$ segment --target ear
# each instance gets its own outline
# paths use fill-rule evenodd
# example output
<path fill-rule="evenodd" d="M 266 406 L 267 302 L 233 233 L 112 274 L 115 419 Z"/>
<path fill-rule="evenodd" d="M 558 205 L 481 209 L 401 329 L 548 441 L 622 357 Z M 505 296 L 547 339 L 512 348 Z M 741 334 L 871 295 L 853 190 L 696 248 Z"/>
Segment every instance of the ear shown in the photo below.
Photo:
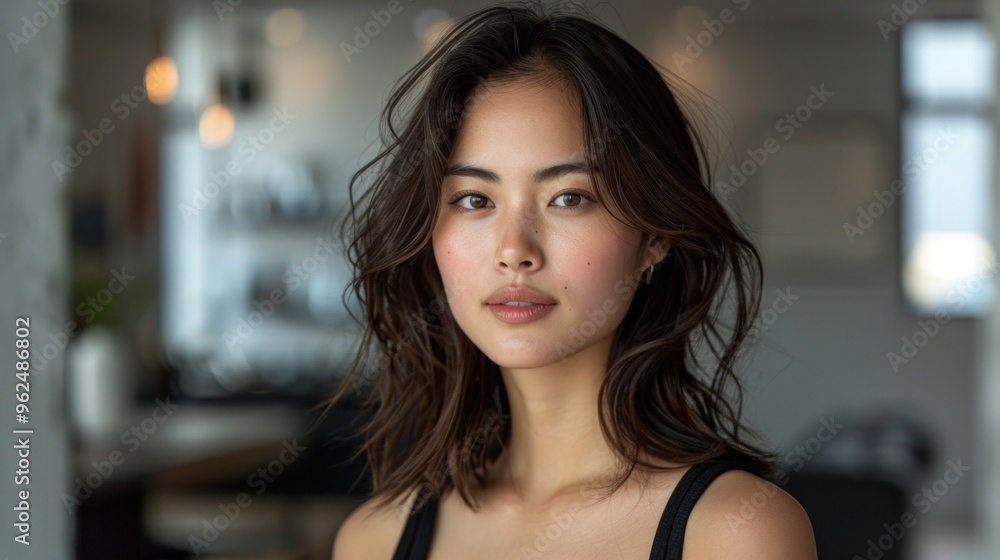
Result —
<path fill-rule="evenodd" d="M 660 262 L 667 256 L 671 244 L 668 238 L 657 236 L 647 235 L 644 261 L 644 267 L 647 268 Z"/>

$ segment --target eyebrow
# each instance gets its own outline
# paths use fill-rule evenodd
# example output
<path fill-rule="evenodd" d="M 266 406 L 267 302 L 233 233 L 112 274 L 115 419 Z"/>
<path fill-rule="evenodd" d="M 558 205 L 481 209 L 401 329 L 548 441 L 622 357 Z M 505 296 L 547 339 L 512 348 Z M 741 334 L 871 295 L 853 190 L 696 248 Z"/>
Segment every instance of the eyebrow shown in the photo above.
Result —
<path fill-rule="evenodd" d="M 580 160 L 575 160 L 554 165 L 550 167 L 537 170 L 532 176 L 533 182 L 538 183 L 549 181 L 571 173 L 589 173 L 594 170 L 587 162 Z M 500 183 L 500 177 L 496 172 L 464 163 L 457 163 L 448 167 L 444 172 L 443 177 L 449 175 L 470 177 L 493 183 Z"/>

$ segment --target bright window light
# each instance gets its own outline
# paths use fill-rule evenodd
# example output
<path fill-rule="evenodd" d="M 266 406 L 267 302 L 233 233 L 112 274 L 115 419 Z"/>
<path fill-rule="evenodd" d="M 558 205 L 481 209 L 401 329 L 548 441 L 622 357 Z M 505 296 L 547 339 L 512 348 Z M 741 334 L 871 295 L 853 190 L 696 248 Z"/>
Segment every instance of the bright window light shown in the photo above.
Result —
<path fill-rule="evenodd" d="M 901 34 L 901 79 L 903 99 L 901 122 L 901 173 L 905 191 L 901 210 L 902 284 L 907 301 L 918 315 L 930 316 L 944 312 L 953 317 L 982 317 L 995 300 L 996 253 L 992 244 L 995 175 L 993 161 L 995 134 L 990 112 L 995 92 L 994 42 L 986 26 L 980 20 L 917 20 L 905 26 Z"/>

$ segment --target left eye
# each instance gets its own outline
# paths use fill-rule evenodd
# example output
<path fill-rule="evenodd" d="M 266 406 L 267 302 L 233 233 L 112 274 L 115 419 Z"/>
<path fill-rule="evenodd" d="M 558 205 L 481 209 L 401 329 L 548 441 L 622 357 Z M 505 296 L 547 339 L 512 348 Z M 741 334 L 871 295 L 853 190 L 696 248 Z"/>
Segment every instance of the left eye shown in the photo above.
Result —
<path fill-rule="evenodd" d="M 557 196 L 554 200 L 559 200 L 568 197 L 576 197 L 581 200 L 576 204 L 569 205 L 566 207 L 571 207 L 582 206 L 584 197 L 578 193 L 564 193 Z"/>

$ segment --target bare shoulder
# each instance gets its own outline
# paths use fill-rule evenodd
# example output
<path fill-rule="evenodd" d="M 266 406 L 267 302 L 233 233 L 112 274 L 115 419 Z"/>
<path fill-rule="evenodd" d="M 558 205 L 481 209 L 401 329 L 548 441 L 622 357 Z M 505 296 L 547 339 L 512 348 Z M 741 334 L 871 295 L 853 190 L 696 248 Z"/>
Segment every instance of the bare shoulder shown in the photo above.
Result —
<path fill-rule="evenodd" d="M 359 506 L 347 517 L 337 530 L 333 545 L 332 560 L 391 560 L 404 528 L 406 519 L 417 493 L 414 489 L 404 498 L 398 500 L 387 508 L 376 509 L 374 499 L 370 499 Z"/>
<path fill-rule="evenodd" d="M 808 515 L 797 500 L 776 485 L 753 474 L 742 470 L 732 470 L 719 475 L 707 488 L 692 510 L 685 535 L 684 560 L 695 560 L 737 557 L 748 560 L 816 560 L 817 554 L 813 530 Z"/>

